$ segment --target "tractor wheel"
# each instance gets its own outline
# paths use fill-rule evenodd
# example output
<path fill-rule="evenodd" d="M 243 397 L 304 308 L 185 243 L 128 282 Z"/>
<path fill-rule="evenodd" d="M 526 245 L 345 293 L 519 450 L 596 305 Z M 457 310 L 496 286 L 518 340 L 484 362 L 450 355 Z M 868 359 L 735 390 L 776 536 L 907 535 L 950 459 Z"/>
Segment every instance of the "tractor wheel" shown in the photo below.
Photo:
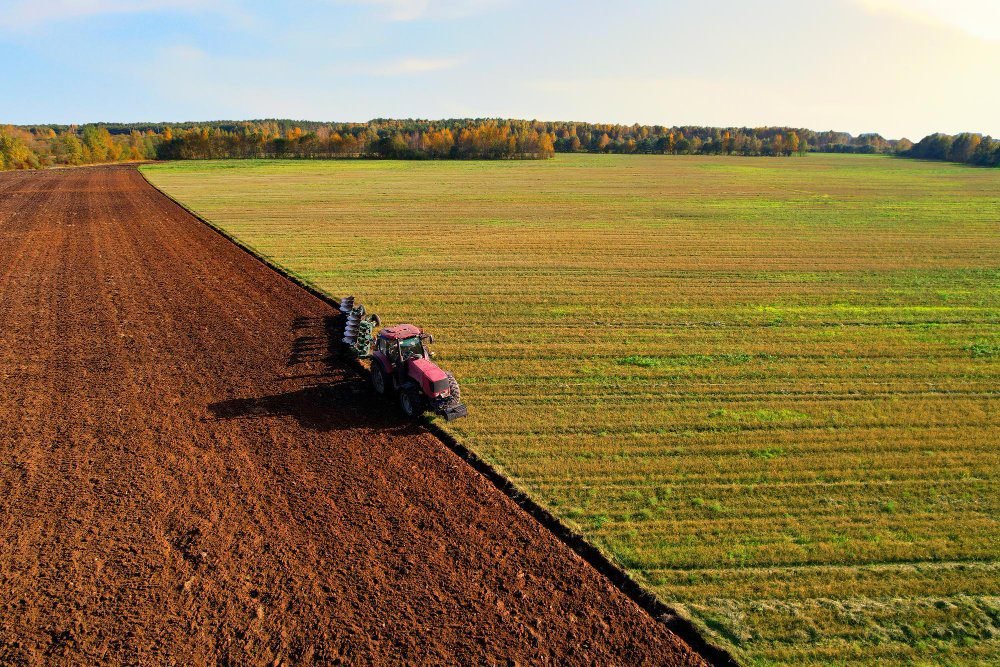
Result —
<path fill-rule="evenodd" d="M 445 372 L 448 378 L 450 391 L 450 395 L 454 402 L 460 402 L 460 388 L 458 383 L 453 373 L 449 372 Z"/>
<path fill-rule="evenodd" d="M 402 410 L 407 417 L 412 419 L 420 416 L 425 410 L 423 398 L 418 394 L 417 390 L 411 389 L 400 391 L 399 396 L 400 405 Z"/>
<path fill-rule="evenodd" d="M 390 380 L 378 359 L 373 359 L 371 363 L 371 370 L 370 368 L 372 386 L 377 394 L 382 395 L 388 394 L 390 390 Z"/>

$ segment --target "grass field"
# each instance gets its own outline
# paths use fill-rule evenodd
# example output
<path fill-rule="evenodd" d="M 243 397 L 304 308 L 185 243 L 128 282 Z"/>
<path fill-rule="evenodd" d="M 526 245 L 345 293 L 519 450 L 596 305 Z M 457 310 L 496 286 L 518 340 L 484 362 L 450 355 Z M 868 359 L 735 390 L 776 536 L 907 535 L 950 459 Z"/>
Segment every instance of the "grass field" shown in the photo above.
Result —
<path fill-rule="evenodd" d="M 1000 654 L 1000 171 L 878 157 L 814 155 L 800 159 L 563 155 L 542 162 L 185 162 L 143 167 L 151 181 L 276 262 L 334 295 L 354 294 L 387 322 L 414 321 L 436 334 L 439 361 L 458 375 L 472 415 L 448 428 L 633 572 L 641 581 L 749 663 L 997 663 Z"/>

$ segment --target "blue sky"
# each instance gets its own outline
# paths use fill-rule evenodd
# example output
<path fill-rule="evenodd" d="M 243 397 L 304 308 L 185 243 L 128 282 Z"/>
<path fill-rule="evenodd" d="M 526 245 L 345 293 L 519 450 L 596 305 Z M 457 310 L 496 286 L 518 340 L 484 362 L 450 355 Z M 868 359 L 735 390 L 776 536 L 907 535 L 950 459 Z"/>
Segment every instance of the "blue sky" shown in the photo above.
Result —
<path fill-rule="evenodd" d="M 238 119 L 270 117 L 358 121 L 379 117 L 439 117 L 492 116 L 628 123 L 730 125 L 791 125 L 918 138 L 933 131 L 979 131 L 1000 135 L 1000 3 L 996 0 L 703 0 L 532 2 L 517 0 L 322 0 L 278 2 L 183 0 L 0 0 L 0 123 Z"/>

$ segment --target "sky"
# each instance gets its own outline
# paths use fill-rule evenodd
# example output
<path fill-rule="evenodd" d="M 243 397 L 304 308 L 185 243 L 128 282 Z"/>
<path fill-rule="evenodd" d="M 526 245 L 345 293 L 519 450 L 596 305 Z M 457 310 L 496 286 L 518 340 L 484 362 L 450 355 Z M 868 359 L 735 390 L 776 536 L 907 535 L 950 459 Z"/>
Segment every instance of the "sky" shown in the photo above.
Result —
<path fill-rule="evenodd" d="M 593 0 L 289 0 L 0 0 L 0 123 L 20 124 L 282 118 L 361 122 L 373 118 L 494 117 L 672 125 L 752 126 L 783 125 L 918 139 L 933 132 L 975 131 L 1000 136 L 1000 0 L 619 0 L 613 3 Z"/>

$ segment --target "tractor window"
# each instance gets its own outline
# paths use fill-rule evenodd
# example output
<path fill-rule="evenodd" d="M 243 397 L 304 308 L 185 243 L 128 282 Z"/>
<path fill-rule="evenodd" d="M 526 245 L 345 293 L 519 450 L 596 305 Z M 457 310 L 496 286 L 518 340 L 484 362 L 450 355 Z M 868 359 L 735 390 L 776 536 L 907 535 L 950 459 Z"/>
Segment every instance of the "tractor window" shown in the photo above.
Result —
<path fill-rule="evenodd" d="M 416 357 L 424 357 L 421 339 L 417 337 L 399 340 L 399 345 L 401 357 L 404 360 Z"/>

